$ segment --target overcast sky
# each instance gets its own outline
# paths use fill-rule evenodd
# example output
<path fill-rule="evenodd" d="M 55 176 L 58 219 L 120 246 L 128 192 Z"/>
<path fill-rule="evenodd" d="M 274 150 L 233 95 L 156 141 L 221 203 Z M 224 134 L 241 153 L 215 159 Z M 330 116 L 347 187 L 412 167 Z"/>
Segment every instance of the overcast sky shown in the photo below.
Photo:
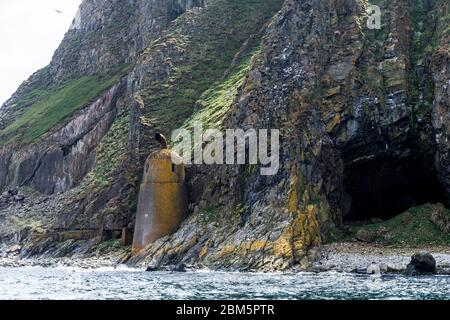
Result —
<path fill-rule="evenodd" d="M 54 52 L 62 40 L 64 35 L 68 30 L 82 0 L 0 0 L 0 39 L 1 43 L 0 56 L 0 106 L 13 94 L 20 84 L 36 71 L 49 63 Z M 55 12 L 58 10 L 63 13 Z"/>

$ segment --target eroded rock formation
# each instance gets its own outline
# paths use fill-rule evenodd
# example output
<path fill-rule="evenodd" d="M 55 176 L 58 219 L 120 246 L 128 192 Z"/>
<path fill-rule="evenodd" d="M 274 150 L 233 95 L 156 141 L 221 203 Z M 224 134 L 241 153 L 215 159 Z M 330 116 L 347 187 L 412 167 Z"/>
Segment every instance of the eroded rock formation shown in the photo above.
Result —
<path fill-rule="evenodd" d="M 188 169 L 191 214 L 177 232 L 158 241 L 129 262 L 134 265 L 153 266 L 184 264 L 220 268 L 281 270 L 297 266 L 305 267 L 314 255 L 314 248 L 326 240 L 327 232 L 347 219 L 387 218 L 416 204 L 427 202 L 447 202 L 450 196 L 449 121 L 449 3 L 443 0 L 371 1 L 382 9 L 381 30 L 368 29 L 368 2 L 359 0 L 308 0 L 102 1 L 85 0 L 72 26 L 49 66 L 33 75 L 0 110 L 0 189 L 28 187 L 64 202 L 55 212 L 50 227 L 84 227 L 116 230 L 133 224 L 140 176 L 146 156 L 157 147 L 152 138 L 160 130 L 169 137 L 172 130 L 182 127 L 190 128 L 195 120 L 203 120 L 205 127 L 234 128 L 281 128 L 281 168 L 275 176 L 261 176 L 258 166 L 193 166 Z M 86 87 L 94 88 L 72 103 L 70 88 L 77 92 Z M 56 111 L 67 102 L 72 111 L 60 115 Z M 45 121 L 39 119 L 41 109 L 54 116 Z M 4 231 L 6 239 L 14 235 Z"/>

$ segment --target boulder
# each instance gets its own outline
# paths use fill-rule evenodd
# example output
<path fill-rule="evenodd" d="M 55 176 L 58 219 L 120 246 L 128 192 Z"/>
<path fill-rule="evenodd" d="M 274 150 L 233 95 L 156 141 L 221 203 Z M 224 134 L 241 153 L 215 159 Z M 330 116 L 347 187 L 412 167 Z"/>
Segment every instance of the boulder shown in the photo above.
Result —
<path fill-rule="evenodd" d="M 186 266 L 184 264 L 181 264 L 177 265 L 169 266 L 170 271 L 173 272 L 186 272 Z"/>
<path fill-rule="evenodd" d="M 158 268 L 153 266 L 149 266 L 148 268 L 147 266 L 146 272 L 155 272 L 159 270 Z"/>
<path fill-rule="evenodd" d="M 6 249 L 6 253 L 9 254 L 16 254 L 20 253 L 20 252 L 22 248 L 20 245 L 13 245 L 11 246 Z"/>
<path fill-rule="evenodd" d="M 433 224 L 442 232 L 447 234 L 450 233 L 450 212 L 441 204 L 439 204 L 434 206 L 430 219 Z"/>
<path fill-rule="evenodd" d="M 179 265 L 171 265 L 162 267 L 152 266 L 147 267 L 146 271 L 149 272 L 165 271 L 174 272 L 186 272 L 187 270 L 187 269 L 186 265 L 182 264 L 177 264 Z"/>
<path fill-rule="evenodd" d="M 374 242 L 376 238 L 377 237 L 375 233 L 373 232 L 368 231 L 368 230 L 361 229 L 357 231 L 355 235 L 355 238 L 359 241 L 370 243 Z"/>
<path fill-rule="evenodd" d="M 434 258 L 430 253 L 426 252 L 421 252 L 413 255 L 410 263 L 409 263 L 405 272 L 406 276 L 410 276 L 431 275 L 436 274 L 437 270 L 436 269 L 436 262 Z"/>

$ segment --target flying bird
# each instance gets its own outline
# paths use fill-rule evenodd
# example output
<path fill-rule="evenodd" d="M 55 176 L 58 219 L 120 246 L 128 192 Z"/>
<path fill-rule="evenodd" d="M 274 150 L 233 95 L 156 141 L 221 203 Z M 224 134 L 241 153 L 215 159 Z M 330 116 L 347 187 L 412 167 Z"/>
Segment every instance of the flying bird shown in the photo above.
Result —
<path fill-rule="evenodd" d="M 62 14 L 63 12 L 57 9 L 54 10 L 59 14 Z"/>

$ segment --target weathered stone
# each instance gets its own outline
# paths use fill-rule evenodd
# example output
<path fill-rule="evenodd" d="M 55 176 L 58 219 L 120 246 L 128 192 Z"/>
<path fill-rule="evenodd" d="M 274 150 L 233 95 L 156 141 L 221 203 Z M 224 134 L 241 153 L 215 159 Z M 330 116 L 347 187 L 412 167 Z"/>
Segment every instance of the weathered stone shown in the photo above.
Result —
<path fill-rule="evenodd" d="M 426 252 L 420 252 L 412 256 L 411 261 L 408 265 L 405 273 L 407 276 L 411 276 L 430 275 L 436 274 L 436 262 L 434 258 L 430 253 Z"/>
<path fill-rule="evenodd" d="M 374 242 L 377 237 L 377 236 L 374 232 L 370 232 L 370 231 L 363 229 L 361 229 L 357 231 L 355 235 L 355 238 L 360 241 L 370 243 Z"/>
<path fill-rule="evenodd" d="M 431 215 L 431 220 L 440 231 L 446 233 L 450 233 L 450 212 L 441 204 L 439 204 L 435 206 Z"/>
<path fill-rule="evenodd" d="M 11 246 L 6 249 L 6 253 L 11 254 L 17 254 L 21 251 L 22 247 L 19 245 L 13 245 Z"/>
<path fill-rule="evenodd" d="M 152 266 L 148 266 L 150 267 L 147 267 L 146 272 L 154 272 L 158 271 L 158 268 Z"/>

